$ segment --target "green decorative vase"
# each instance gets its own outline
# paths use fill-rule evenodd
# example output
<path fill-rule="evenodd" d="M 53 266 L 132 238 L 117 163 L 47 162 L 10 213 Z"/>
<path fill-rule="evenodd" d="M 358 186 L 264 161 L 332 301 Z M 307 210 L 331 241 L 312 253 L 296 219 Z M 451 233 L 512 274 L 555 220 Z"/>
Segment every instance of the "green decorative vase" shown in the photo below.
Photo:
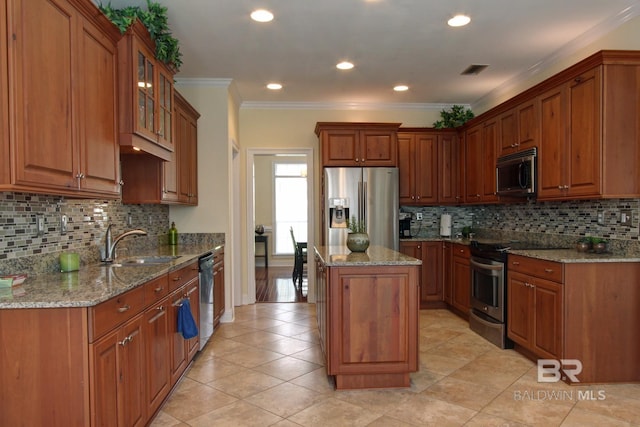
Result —
<path fill-rule="evenodd" d="M 349 233 L 348 235 L 346 244 L 349 250 L 353 252 L 365 252 L 369 246 L 370 242 L 369 241 L 369 237 L 367 233 Z"/>

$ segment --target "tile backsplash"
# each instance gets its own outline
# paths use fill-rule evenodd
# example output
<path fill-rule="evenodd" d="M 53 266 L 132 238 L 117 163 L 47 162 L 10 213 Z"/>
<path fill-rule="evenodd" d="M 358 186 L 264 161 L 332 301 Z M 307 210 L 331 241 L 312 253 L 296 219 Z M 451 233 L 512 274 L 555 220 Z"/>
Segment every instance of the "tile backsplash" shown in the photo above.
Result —
<path fill-rule="evenodd" d="M 515 236 L 520 239 L 528 233 L 553 238 L 557 241 L 572 242 L 583 236 L 594 236 L 606 238 L 613 243 L 612 247 L 639 246 L 639 229 L 640 199 L 607 199 L 599 200 L 549 202 L 530 201 L 519 203 L 497 205 L 417 207 L 403 206 L 400 212 L 423 213 L 422 221 L 412 220 L 412 233 L 417 237 L 433 237 L 439 235 L 439 223 L 442 212 L 452 214 L 452 234 L 459 233 L 464 226 L 470 226 L 477 232 L 485 235 L 498 233 L 502 236 Z M 620 219 L 622 210 L 630 211 L 632 215 L 632 225 L 622 225 Z M 604 224 L 598 224 L 598 212 L 603 214 Z"/>
<path fill-rule="evenodd" d="M 29 272 L 43 269 L 42 263 L 56 264 L 59 252 L 72 251 L 80 253 L 82 262 L 96 262 L 99 258 L 99 249 L 104 243 L 104 234 L 109 223 L 113 223 L 112 232 L 115 236 L 128 229 L 141 228 L 147 232 L 147 236 L 135 237 L 155 244 L 166 235 L 169 224 L 169 207 L 162 205 L 123 205 L 120 200 L 80 199 L 69 199 L 57 196 L 39 195 L 22 193 L 0 192 L 0 273 Z M 44 219 L 45 233 L 38 236 L 37 219 L 40 215 Z M 61 215 L 66 215 L 68 219 L 67 233 L 61 234 Z M 128 238 L 122 241 L 122 247 L 126 247 Z M 30 270 L 28 266 L 35 264 L 39 265 Z"/>

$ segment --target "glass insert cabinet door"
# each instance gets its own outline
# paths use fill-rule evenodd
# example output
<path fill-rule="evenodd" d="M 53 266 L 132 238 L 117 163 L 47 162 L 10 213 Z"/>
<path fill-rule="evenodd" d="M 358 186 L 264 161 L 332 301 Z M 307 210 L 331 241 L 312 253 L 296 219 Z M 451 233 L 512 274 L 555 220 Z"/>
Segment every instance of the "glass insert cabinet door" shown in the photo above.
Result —
<path fill-rule="evenodd" d="M 173 109 L 172 100 L 172 89 L 173 91 L 172 77 L 165 74 L 159 70 L 159 101 L 158 134 L 160 142 L 163 142 L 168 145 L 172 145 L 172 113 Z"/>
<path fill-rule="evenodd" d="M 155 68 L 153 63 L 144 53 L 139 51 L 138 54 L 138 71 L 137 76 L 138 92 L 138 116 L 137 125 L 138 131 L 152 135 L 156 135 L 155 116 L 155 104 L 154 93 L 155 83 L 154 78 Z"/>

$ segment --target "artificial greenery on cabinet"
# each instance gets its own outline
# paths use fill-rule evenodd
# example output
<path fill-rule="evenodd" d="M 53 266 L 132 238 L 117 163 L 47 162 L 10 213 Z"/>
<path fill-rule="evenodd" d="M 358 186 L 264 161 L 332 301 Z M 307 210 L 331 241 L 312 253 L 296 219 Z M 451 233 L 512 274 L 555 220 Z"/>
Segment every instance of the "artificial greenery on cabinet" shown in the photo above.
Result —
<path fill-rule="evenodd" d="M 99 8 L 110 20 L 124 34 L 137 18 L 146 27 L 155 43 L 156 47 L 155 55 L 157 59 L 173 67 L 177 72 L 182 64 L 182 55 L 179 49 L 179 41 L 173 37 L 168 25 L 167 7 L 161 5 L 150 0 L 147 0 L 147 11 L 137 6 L 130 6 L 119 9 L 113 8 L 110 2 L 106 5 L 100 3 Z"/>
<path fill-rule="evenodd" d="M 441 110 L 440 115 L 442 119 L 433 123 L 433 127 L 437 129 L 448 128 L 455 128 L 461 126 L 469 120 L 474 118 L 474 113 L 469 109 L 461 105 L 453 105 L 450 110 Z"/>

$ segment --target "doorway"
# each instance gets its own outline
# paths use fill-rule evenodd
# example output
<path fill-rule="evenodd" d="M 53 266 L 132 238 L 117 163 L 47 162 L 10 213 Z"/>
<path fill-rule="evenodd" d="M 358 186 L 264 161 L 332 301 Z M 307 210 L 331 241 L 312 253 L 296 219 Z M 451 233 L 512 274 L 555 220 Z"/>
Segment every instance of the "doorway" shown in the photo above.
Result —
<path fill-rule="evenodd" d="M 306 241 L 309 248 L 313 248 L 314 238 L 313 191 L 314 187 L 313 172 L 313 149 L 247 149 L 247 239 L 246 244 L 248 277 L 247 296 L 255 302 L 286 302 L 315 301 L 313 269 L 305 268 L 305 276 L 302 285 L 297 288 L 293 283 L 293 243 L 290 236 L 290 227 L 294 227 L 294 234 L 298 241 Z M 281 189 L 289 188 L 300 197 L 292 198 Z M 256 225 L 261 225 L 265 232 L 257 239 Z M 275 206 L 279 187 L 280 191 L 280 207 Z M 302 211 L 306 212 L 306 218 L 299 218 Z M 288 205 L 292 208 L 287 210 L 286 205 L 295 201 L 295 205 Z M 306 186 L 306 198 L 304 192 L 301 185 Z"/>

